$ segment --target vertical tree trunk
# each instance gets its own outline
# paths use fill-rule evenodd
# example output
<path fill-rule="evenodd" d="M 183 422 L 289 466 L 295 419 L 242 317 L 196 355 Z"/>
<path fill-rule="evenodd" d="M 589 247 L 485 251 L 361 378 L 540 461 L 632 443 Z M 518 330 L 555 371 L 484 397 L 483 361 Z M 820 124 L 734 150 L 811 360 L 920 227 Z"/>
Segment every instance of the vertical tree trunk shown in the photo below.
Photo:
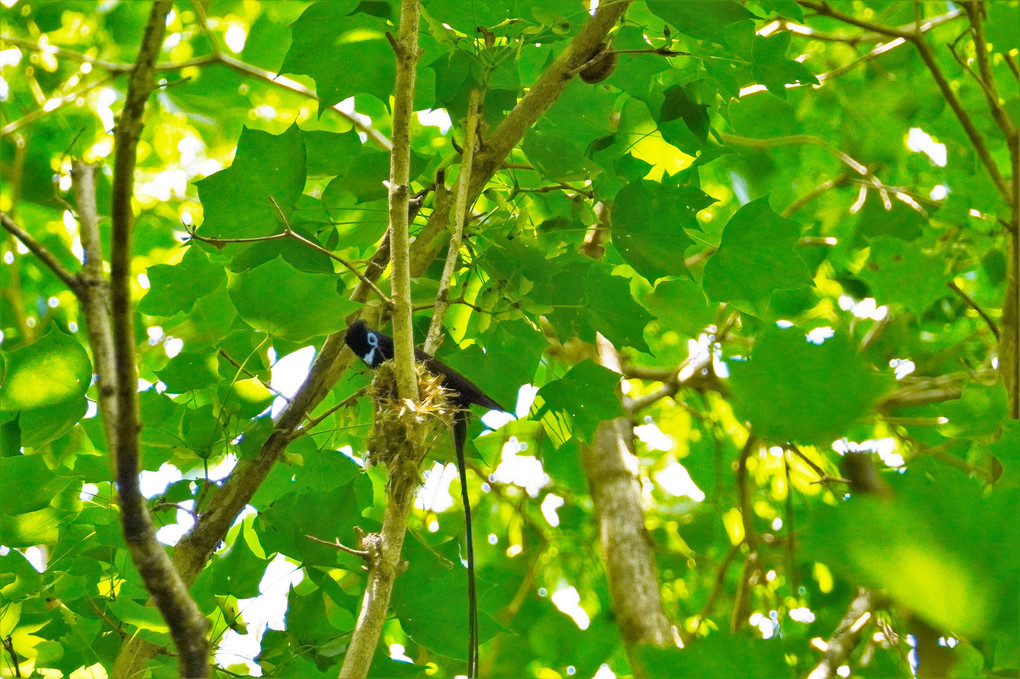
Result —
<path fill-rule="evenodd" d="M 586 473 L 598 523 L 600 540 L 616 619 L 638 677 L 643 674 L 633 659 L 632 648 L 639 645 L 665 646 L 673 643 L 670 624 L 663 610 L 653 551 L 644 524 L 640 482 L 637 476 L 637 461 L 633 453 L 633 431 L 628 418 L 619 418 L 599 424 L 593 446 L 582 446 L 582 463 Z"/>

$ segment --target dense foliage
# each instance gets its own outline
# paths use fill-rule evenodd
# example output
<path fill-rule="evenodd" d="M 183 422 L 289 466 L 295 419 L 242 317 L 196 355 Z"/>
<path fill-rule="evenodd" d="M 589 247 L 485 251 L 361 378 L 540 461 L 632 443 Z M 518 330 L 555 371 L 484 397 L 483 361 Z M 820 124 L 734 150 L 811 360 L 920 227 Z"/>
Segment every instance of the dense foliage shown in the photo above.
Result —
<path fill-rule="evenodd" d="M 476 198 L 452 280 L 441 358 L 521 416 L 492 432 L 474 424 L 469 479 L 480 585 L 482 677 L 830 677 L 840 665 L 863 677 L 956 676 L 1018 676 L 1020 442 L 1017 322 L 1020 3 L 994 2 L 755 0 L 604 2 L 599 11 L 624 10 L 599 49 L 579 56 L 585 67 L 543 82 L 584 39 L 591 16 L 579 0 L 423 0 L 411 140 L 412 288 L 417 339 L 425 338 L 441 274 L 472 89 L 485 95 L 471 182 Z M 387 500 L 385 467 L 361 468 L 374 410 L 359 392 L 372 377 L 346 353 L 322 367 L 295 397 L 311 353 L 363 312 L 377 319 L 389 295 L 387 192 L 399 1 L 176 1 L 170 13 L 138 147 L 130 269 L 140 417 L 140 461 L 150 513 L 171 548 L 173 563 L 210 626 L 213 648 L 245 649 L 249 663 L 224 656 L 214 675 L 335 676 L 356 625 L 366 579 L 361 558 L 306 537 L 358 547 L 361 533 L 378 530 Z M 71 164 L 95 163 L 100 245 L 110 255 L 114 137 L 151 3 L 3 0 L 0 45 L 2 255 L 0 313 L 0 676 L 176 675 L 176 647 L 124 543 L 109 435 L 83 303 L 83 207 Z M 399 576 L 370 676 L 452 676 L 463 672 L 466 638 L 462 516 L 447 443 L 440 443 L 402 552 L 408 569 Z M 286 597 L 286 619 L 268 630 L 252 614 L 261 587 Z M 617 541 L 614 522 L 637 515 L 636 549 Z M 280 594 L 281 572 L 300 574 Z"/>

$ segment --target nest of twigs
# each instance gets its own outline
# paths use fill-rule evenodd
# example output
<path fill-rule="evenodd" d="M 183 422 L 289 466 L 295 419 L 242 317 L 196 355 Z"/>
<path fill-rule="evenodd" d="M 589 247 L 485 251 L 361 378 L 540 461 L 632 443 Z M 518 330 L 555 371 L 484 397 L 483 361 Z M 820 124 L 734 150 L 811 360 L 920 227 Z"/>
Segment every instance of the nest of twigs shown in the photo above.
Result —
<path fill-rule="evenodd" d="M 372 466 L 383 462 L 389 470 L 388 490 L 395 496 L 400 496 L 422 483 L 421 463 L 452 423 L 457 408 L 449 400 L 448 392 L 441 386 L 442 378 L 431 374 L 422 363 L 416 363 L 415 368 L 418 380 L 419 402 L 415 404 L 399 399 L 394 361 L 387 361 L 376 369 L 369 393 L 374 403 L 374 422 L 368 441 L 367 463 Z"/>

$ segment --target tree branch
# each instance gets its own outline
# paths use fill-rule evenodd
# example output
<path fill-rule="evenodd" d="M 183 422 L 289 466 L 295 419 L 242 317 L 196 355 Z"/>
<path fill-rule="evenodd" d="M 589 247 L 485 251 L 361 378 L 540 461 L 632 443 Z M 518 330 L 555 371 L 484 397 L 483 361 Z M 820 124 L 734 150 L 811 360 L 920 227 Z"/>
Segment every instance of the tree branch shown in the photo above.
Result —
<path fill-rule="evenodd" d="M 865 20 L 860 19 L 832 8 L 826 0 L 797 0 L 798 4 L 813 10 L 823 16 L 827 16 L 838 20 L 867 30 L 878 36 L 884 36 L 897 37 L 911 40 L 921 27 L 916 23 L 901 28 L 888 26 Z"/>
<path fill-rule="evenodd" d="M 70 272 L 42 245 L 23 229 L 5 212 L 0 211 L 0 222 L 4 228 L 14 236 L 65 284 L 74 294 L 79 294 L 81 287 L 80 282 L 76 276 Z"/>
<path fill-rule="evenodd" d="M 953 281 L 948 281 L 947 286 L 959 295 L 969 307 L 975 310 L 988 326 L 996 339 L 999 339 L 999 330 L 997 325 L 993 319 L 974 300 Z"/>
<path fill-rule="evenodd" d="M 807 679 L 831 679 L 837 676 L 838 668 L 847 664 L 873 616 L 872 611 L 876 606 L 875 595 L 867 589 L 860 588 L 833 634 L 825 644 L 824 658 L 814 667 Z"/>
<path fill-rule="evenodd" d="M 991 155 L 984 140 L 936 61 L 933 50 L 924 38 L 923 24 L 914 23 L 912 31 L 891 27 L 860 19 L 835 9 L 825 1 L 819 2 L 812 0 L 797 0 L 801 5 L 817 11 L 820 15 L 827 16 L 848 24 L 857 26 L 880 34 L 904 39 L 913 44 L 932 75 L 943 96 L 949 104 L 971 142 L 977 154 L 1001 196 L 1011 205 L 1010 191 Z"/>
<path fill-rule="evenodd" d="M 398 396 L 405 402 L 417 403 L 419 399 L 418 376 L 415 364 L 411 305 L 409 240 L 408 235 L 408 207 L 410 172 L 411 129 L 416 69 L 419 56 L 418 31 L 420 16 L 420 0 L 401 0 L 398 38 L 392 42 L 396 56 L 396 71 L 392 123 L 393 146 L 390 159 L 389 192 L 389 228 L 392 267 L 391 284 L 395 305 L 393 312 L 395 364 Z M 362 600 L 358 621 L 351 638 L 340 673 L 341 679 L 364 679 L 367 675 L 389 607 L 393 584 L 401 569 L 401 552 L 416 487 L 414 483 L 394 481 L 404 472 L 395 459 L 389 463 L 388 500 L 381 529 L 376 542 L 363 539 L 363 546 L 370 552 L 368 584 Z"/>
<path fill-rule="evenodd" d="M 617 623 L 626 646 L 644 645 L 669 646 L 672 642 L 669 623 L 662 609 L 661 596 L 652 552 L 645 531 L 640 485 L 628 459 L 633 457 L 633 434 L 630 421 L 625 417 L 599 423 L 592 445 L 582 445 L 582 462 L 588 482 L 598 523 L 602 553 Z"/>
<path fill-rule="evenodd" d="M 84 314 L 98 380 L 98 404 L 109 446 L 111 469 L 115 478 L 117 472 L 116 457 L 112 454 L 116 449 L 118 413 L 118 406 L 115 389 L 117 384 L 109 289 L 103 270 L 104 260 L 99 230 L 95 188 L 95 165 L 74 161 L 71 172 L 79 222 L 79 234 L 85 255 L 82 270 L 78 278 L 81 288 L 79 298 Z"/>
<path fill-rule="evenodd" d="M 424 348 L 427 353 L 434 354 L 439 345 L 441 338 L 443 320 L 450 304 L 449 296 L 450 282 L 458 261 L 464 226 L 467 220 L 467 214 L 470 207 L 468 203 L 468 191 L 473 165 L 473 161 L 480 110 L 481 94 L 476 88 L 470 94 L 465 141 L 458 183 L 456 210 L 447 256 L 439 283 L 439 288 L 434 305 L 433 315 Z"/>
<path fill-rule="evenodd" d="M 392 41 L 396 57 L 396 71 L 392 123 L 392 136 L 393 146 L 390 157 L 389 192 L 389 230 L 391 253 L 391 288 L 395 303 L 393 312 L 394 356 L 397 373 L 398 390 L 402 398 L 417 402 L 418 396 L 417 381 L 414 366 L 414 345 L 411 307 L 409 242 L 408 229 L 408 207 L 410 175 L 410 119 L 412 114 L 416 69 L 419 53 L 418 43 L 419 7 L 418 0 L 402 0 L 398 38 Z"/>
<path fill-rule="evenodd" d="M 116 76 L 109 76 L 91 82 L 58 98 L 48 99 L 43 106 L 30 112 L 0 128 L 0 138 L 7 136 L 66 105 L 75 101 L 80 97 L 90 91 L 108 84 L 114 80 Z"/>
<path fill-rule="evenodd" d="M 192 599 L 162 545 L 156 541 L 154 528 L 140 489 L 138 475 L 140 422 L 138 410 L 133 308 L 131 298 L 131 233 L 134 219 L 132 208 L 137 145 L 143 125 L 142 119 L 147 99 L 154 86 L 154 65 L 165 35 L 167 14 L 172 6 L 172 0 L 155 0 L 142 39 L 139 55 L 131 76 L 122 113 L 115 133 L 116 151 L 112 192 L 112 217 L 111 294 L 116 385 L 115 392 L 117 417 L 112 447 L 115 451 L 118 489 L 120 496 L 123 533 L 133 561 L 164 620 L 177 647 L 181 677 L 205 678 L 209 672 L 208 622 Z"/>
<path fill-rule="evenodd" d="M 283 88 L 314 101 L 318 101 L 317 94 L 297 81 L 265 70 L 224 53 L 217 46 L 214 54 L 176 62 L 157 64 L 154 69 L 159 72 L 172 72 L 191 67 L 199 67 L 219 64 L 266 83 Z M 0 42 L 5 42 L 27 49 L 51 54 L 96 66 L 116 75 L 128 73 L 134 68 L 132 64 L 98 59 L 76 51 L 47 44 L 43 44 L 9 35 L 0 35 Z M 337 104 L 328 109 L 351 123 L 358 131 L 362 132 L 378 146 L 383 149 L 389 151 L 391 147 L 390 141 L 380 132 L 357 116 L 342 110 Z M 0 131 L 0 136 L 7 133 L 7 127 Z M 110 81 L 109 77 L 97 84 L 104 84 Z M 18 120 L 11 124 L 21 126 Z M 195 3 L 196 10 L 201 4 Z"/>

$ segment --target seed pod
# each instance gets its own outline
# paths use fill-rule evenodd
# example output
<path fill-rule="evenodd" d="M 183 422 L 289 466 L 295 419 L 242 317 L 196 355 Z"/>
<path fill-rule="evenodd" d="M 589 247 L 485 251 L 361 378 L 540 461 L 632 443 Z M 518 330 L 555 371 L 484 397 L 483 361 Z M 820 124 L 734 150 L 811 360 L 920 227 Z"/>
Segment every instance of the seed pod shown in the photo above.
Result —
<path fill-rule="evenodd" d="M 612 74 L 616 67 L 618 58 L 616 52 L 610 49 L 608 43 L 602 42 L 593 55 L 579 73 L 580 78 L 586 83 L 591 84 L 602 82 Z"/>

